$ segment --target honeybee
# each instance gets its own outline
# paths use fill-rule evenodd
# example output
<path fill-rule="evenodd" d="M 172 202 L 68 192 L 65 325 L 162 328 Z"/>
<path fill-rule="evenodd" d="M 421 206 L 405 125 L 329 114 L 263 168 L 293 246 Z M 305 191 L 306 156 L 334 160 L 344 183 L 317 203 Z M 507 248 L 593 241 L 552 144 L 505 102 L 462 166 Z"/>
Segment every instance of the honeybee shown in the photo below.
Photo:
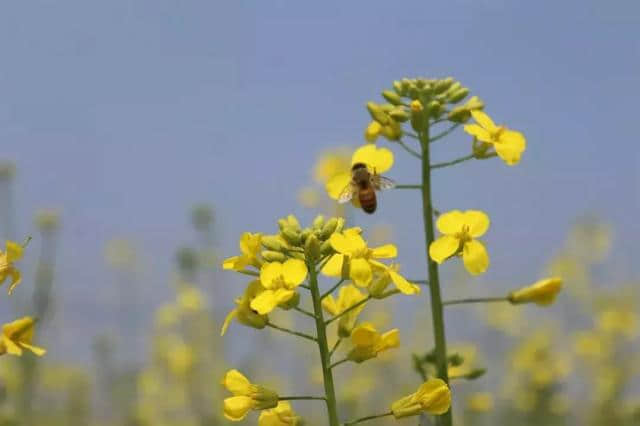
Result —
<path fill-rule="evenodd" d="M 366 213 L 370 214 L 374 213 L 377 207 L 376 191 L 392 188 L 395 186 L 394 181 L 376 173 L 374 169 L 372 174 L 364 163 L 355 163 L 352 167 L 351 172 L 352 176 L 351 180 L 341 193 L 338 199 L 338 203 L 345 203 L 351 200 L 356 194 L 362 208 Z"/>

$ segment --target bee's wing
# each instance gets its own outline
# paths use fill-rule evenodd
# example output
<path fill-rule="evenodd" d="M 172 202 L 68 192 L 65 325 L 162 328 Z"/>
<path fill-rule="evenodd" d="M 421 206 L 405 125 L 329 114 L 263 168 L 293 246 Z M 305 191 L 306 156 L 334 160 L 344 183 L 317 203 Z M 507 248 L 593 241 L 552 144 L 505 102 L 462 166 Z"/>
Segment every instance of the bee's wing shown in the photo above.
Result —
<path fill-rule="evenodd" d="M 381 175 L 373 174 L 371 178 L 372 184 L 376 190 L 383 190 L 393 188 L 395 187 L 395 182 L 392 180 L 386 177 Z"/>
<path fill-rule="evenodd" d="M 353 197 L 357 191 L 357 187 L 352 181 L 343 189 L 338 198 L 338 202 L 341 203 L 345 203 L 350 201 Z"/>

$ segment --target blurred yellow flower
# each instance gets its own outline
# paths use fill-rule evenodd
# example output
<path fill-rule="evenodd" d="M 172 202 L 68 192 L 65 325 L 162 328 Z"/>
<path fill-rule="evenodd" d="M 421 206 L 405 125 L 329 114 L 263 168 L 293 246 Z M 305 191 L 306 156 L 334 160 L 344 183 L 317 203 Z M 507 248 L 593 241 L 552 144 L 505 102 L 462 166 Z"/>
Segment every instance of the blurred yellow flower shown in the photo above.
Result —
<path fill-rule="evenodd" d="M 331 235 L 330 240 L 331 247 L 338 253 L 332 256 L 322 270 L 325 275 L 337 277 L 341 276 L 345 259 L 348 259 L 348 269 L 349 278 L 357 285 L 361 287 L 367 287 L 372 282 L 373 276 L 373 268 L 378 268 L 381 270 L 387 270 L 388 266 L 374 260 L 375 259 L 382 259 L 393 258 L 397 256 L 397 250 L 396 246 L 392 244 L 388 244 L 375 248 L 369 248 L 366 242 L 360 234 L 361 230 L 358 228 L 351 228 L 339 233 L 337 232 Z M 399 274 L 392 272 L 391 277 L 395 277 L 400 284 L 399 288 L 402 287 L 412 295 L 415 291 L 411 285 L 405 286 L 404 278 L 398 278 Z"/>
<path fill-rule="evenodd" d="M 18 356 L 22 356 L 23 349 L 27 349 L 38 356 L 42 356 L 46 353 L 45 349 L 32 345 L 34 333 L 35 321 L 32 317 L 26 316 L 11 322 L 3 325 L 2 330 L 2 334 L 0 337 L 0 355 L 7 353 Z"/>
<path fill-rule="evenodd" d="M 273 408 L 278 405 L 278 397 L 277 393 L 261 386 L 253 384 L 242 374 L 238 370 L 232 369 L 227 372 L 222 381 L 223 386 L 235 396 L 226 398 L 223 405 L 225 418 L 234 421 L 239 421 L 245 418 L 250 410 L 261 410 Z"/>
<path fill-rule="evenodd" d="M 21 272 L 15 267 L 14 263 L 22 258 L 24 249 L 23 246 L 15 242 L 7 240 L 6 243 L 6 248 L 5 252 L 0 251 L 0 285 L 3 284 L 7 277 L 11 276 L 11 282 L 8 289 L 8 294 L 11 294 L 15 288 L 21 281 Z"/>
<path fill-rule="evenodd" d="M 471 113 L 477 124 L 468 124 L 464 126 L 464 131 L 473 136 L 482 142 L 493 145 L 494 148 L 499 157 L 508 165 L 516 165 L 520 160 L 521 155 L 526 148 L 526 140 L 523 134 L 517 131 L 511 130 L 503 126 L 496 126 L 492 119 L 485 113 L 479 110 L 472 110 Z"/>
<path fill-rule="evenodd" d="M 418 415 L 424 412 L 435 415 L 440 415 L 445 413 L 449 410 L 451 403 L 451 393 L 449 388 L 445 382 L 441 379 L 431 378 L 422 384 L 415 393 L 404 397 L 394 402 L 391 406 L 391 411 L 396 419 Z"/>
<path fill-rule="evenodd" d="M 258 420 L 258 426 L 298 426 L 302 425 L 302 421 L 300 417 L 296 415 L 291 406 L 287 401 L 280 401 L 276 407 L 274 408 L 262 411 Z"/>
<path fill-rule="evenodd" d="M 490 225 L 489 217 L 484 212 L 476 210 L 468 210 L 464 212 L 457 209 L 440 215 L 436 223 L 437 228 L 443 235 L 430 244 L 429 253 L 431 259 L 440 264 L 455 254 L 462 252 L 463 263 L 468 272 L 473 275 L 483 274 L 489 267 L 489 256 L 483 244 L 474 238 L 482 236 L 488 229 Z"/>
<path fill-rule="evenodd" d="M 204 303 L 204 297 L 201 291 L 197 288 L 191 285 L 184 285 L 179 291 L 177 301 L 180 308 L 185 311 L 196 312 L 202 310 Z"/>
<path fill-rule="evenodd" d="M 194 356 L 193 349 L 180 338 L 176 336 L 172 336 L 170 340 L 171 344 L 167 353 L 167 362 L 170 370 L 176 377 L 183 378 L 192 367 L 194 360 Z"/>
<path fill-rule="evenodd" d="M 228 258 L 223 261 L 223 269 L 232 269 L 237 271 L 241 270 L 250 265 L 259 269 L 262 265 L 262 261 L 259 257 L 259 253 L 261 249 L 261 233 L 252 233 L 246 232 L 242 234 L 239 244 L 241 255 Z"/>
<path fill-rule="evenodd" d="M 351 161 L 351 166 L 358 163 L 366 164 L 370 172 L 380 174 L 384 173 L 390 169 L 394 162 L 393 152 L 385 148 L 379 148 L 374 145 L 368 144 L 359 148 L 353 153 Z M 337 200 L 340 196 L 342 192 L 349 184 L 352 178 L 350 166 L 344 168 L 342 172 L 336 174 L 329 179 L 326 183 L 326 188 L 327 192 L 332 199 Z"/>
<path fill-rule="evenodd" d="M 584 331 L 575 334 L 573 347 L 576 354 L 588 360 L 595 361 L 601 360 L 607 358 L 611 353 L 611 344 L 604 334 L 593 331 Z"/>
<path fill-rule="evenodd" d="M 557 277 L 553 277 L 538 281 L 531 285 L 512 292 L 508 296 L 509 301 L 514 304 L 529 303 L 535 303 L 538 305 L 544 306 L 552 304 L 562 288 L 563 282 L 561 278 Z"/>
<path fill-rule="evenodd" d="M 613 334 L 619 334 L 631 338 L 637 336 L 639 320 L 638 315 L 627 307 L 620 306 L 617 306 L 607 309 L 599 313 L 597 319 L 597 325 L 602 331 Z"/>
<path fill-rule="evenodd" d="M 288 259 L 283 263 L 277 262 L 265 263 L 262 267 L 260 273 L 260 281 L 265 290 L 259 294 L 251 303 L 251 308 L 261 315 L 268 314 L 279 304 L 287 302 L 294 297 L 296 287 L 300 285 L 306 278 L 308 272 L 307 267 L 304 261 L 297 259 Z"/>
<path fill-rule="evenodd" d="M 224 336 L 232 320 L 235 319 L 243 325 L 259 329 L 265 328 L 268 319 L 266 315 L 257 314 L 251 307 L 251 303 L 257 295 L 264 291 L 264 288 L 259 280 L 253 280 L 247 287 L 244 294 L 235 300 L 236 306 L 226 317 L 221 332 L 221 336 Z"/>
<path fill-rule="evenodd" d="M 322 305 L 323 309 L 332 315 L 336 316 L 365 299 L 364 295 L 352 284 L 341 286 L 336 300 L 333 295 L 329 295 L 322 300 Z M 349 337 L 357 319 L 366 304 L 362 304 L 340 317 L 338 321 L 338 334 L 342 337 Z"/>
<path fill-rule="evenodd" d="M 317 161 L 313 172 L 315 181 L 321 184 L 325 184 L 336 175 L 344 172 L 350 170 L 350 158 L 351 154 L 349 148 L 338 148 L 323 153 Z"/>
<path fill-rule="evenodd" d="M 400 343 L 398 329 L 393 329 L 381 335 L 371 323 L 365 322 L 355 327 L 351 334 L 351 340 L 354 347 L 348 354 L 347 358 L 355 362 L 360 363 L 377 356 L 381 352 L 393 348 L 399 347 Z"/>
<path fill-rule="evenodd" d="M 303 206 L 309 208 L 316 208 L 320 203 L 320 194 L 319 190 L 313 187 L 309 186 L 305 186 L 299 190 L 297 198 L 299 203 Z"/>
<path fill-rule="evenodd" d="M 485 413 L 491 411 L 494 407 L 494 402 L 492 394 L 488 392 L 477 392 L 472 394 L 468 397 L 467 404 L 468 409 L 473 412 L 481 413 Z"/>

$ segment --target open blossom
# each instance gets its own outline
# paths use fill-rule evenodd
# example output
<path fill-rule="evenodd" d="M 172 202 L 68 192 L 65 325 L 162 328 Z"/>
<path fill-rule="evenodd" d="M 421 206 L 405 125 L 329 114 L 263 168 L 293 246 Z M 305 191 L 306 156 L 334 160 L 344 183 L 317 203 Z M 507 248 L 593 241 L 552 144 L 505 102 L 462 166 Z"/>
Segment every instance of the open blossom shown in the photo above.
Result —
<path fill-rule="evenodd" d="M 32 345 L 34 333 L 35 321 L 32 317 L 26 316 L 11 322 L 3 325 L 2 330 L 2 334 L 0 337 L 0 355 L 7 353 L 12 355 L 21 356 L 25 349 L 30 351 L 39 356 L 45 355 L 46 350 L 37 346 Z"/>
<path fill-rule="evenodd" d="M 393 329 L 383 334 L 379 333 L 371 323 L 365 322 L 354 328 L 351 334 L 351 340 L 354 347 L 348 354 L 347 358 L 355 362 L 359 363 L 375 357 L 381 352 L 393 348 L 399 347 L 400 343 L 398 329 Z"/>
<path fill-rule="evenodd" d="M 12 241 L 6 241 L 6 249 L 3 253 L 0 249 L 0 285 L 3 284 L 7 277 L 11 277 L 11 282 L 8 289 L 8 294 L 10 294 L 21 281 L 21 272 L 15 267 L 14 263 L 22 258 L 24 249 L 22 245 Z"/>
<path fill-rule="evenodd" d="M 384 297 L 385 291 L 389 284 L 393 283 L 397 290 L 406 295 L 412 295 L 420 293 L 421 290 L 419 286 L 410 282 L 398 273 L 399 268 L 399 264 L 392 264 L 387 267 L 381 268 L 374 264 L 374 272 L 375 272 L 373 280 L 369 287 L 369 291 L 372 297 L 377 298 Z"/>
<path fill-rule="evenodd" d="M 443 214 L 439 217 L 436 223 L 437 228 L 443 235 L 433 242 L 429 248 L 429 256 L 436 262 L 440 264 L 452 256 L 461 252 L 464 265 L 468 272 L 473 275 L 483 274 L 489 267 L 489 256 L 482 242 L 476 239 L 486 232 L 490 224 L 489 218 L 484 212 L 476 210 L 469 210 L 464 212 L 454 210 Z"/>
<path fill-rule="evenodd" d="M 334 316 L 340 315 L 342 312 L 363 301 L 366 297 L 363 293 L 359 291 L 357 287 L 352 284 L 348 284 L 341 287 L 339 291 L 337 299 L 334 299 L 333 295 L 329 295 L 322 300 L 322 306 L 324 310 Z M 360 313 L 363 310 L 366 303 L 362 303 L 357 307 L 342 315 L 338 321 L 338 333 L 340 337 L 349 337 Z"/>
<path fill-rule="evenodd" d="M 430 378 L 420 386 L 416 392 L 400 399 L 394 402 L 391 406 L 391 411 L 396 419 L 418 415 L 424 412 L 431 414 L 438 415 L 444 414 L 449 410 L 451 403 L 451 393 L 449 388 L 443 380 L 435 378 Z"/>
<path fill-rule="evenodd" d="M 554 277 L 541 280 L 531 285 L 512 292 L 508 296 L 509 301 L 514 304 L 529 303 L 535 303 L 543 306 L 552 304 L 562 288 L 563 283 L 562 278 Z"/>
<path fill-rule="evenodd" d="M 509 129 L 504 126 L 497 126 L 487 114 L 479 110 L 472 110 L 471 113 L 477 124 L 468 124 L 464 126 L 465 132 L 477 138 L 480 141 L 492 145 L 500 158 L 508 165 L 516 165 L 520 160 L 521 155 L 526 148 L 526 140 L 522 133 Z"/>
<path fill-rule="evenodd" d="M 393 152 L 385 148 L 379 148 L 374 145 L 369 144 L 358 148 L 353 154 L 351 160 L 351 166 L 358 163 L 366 164 L 370 172 L 380 174 L 384 173 L 390 169 L 394 162 Z M 340 196 L 342 192 L 349 184 L 352 178 L 350 167 L 345 169 L 340 173 L 336 173 L 332 178 L 327 181 L 326 186 L 327 193 L 332 199 L 337 200 Z M 354 197 L 352 201 L 358 203 L 357 197 Z"/>
<path fill-rule="evenodd" d="M 287 401 L 279 401 L 277 406 L 274 408 L 262 411 L 258 420 L 258 426 L 298 426 L 302 425 L 302 421 L 300 417 L 296 415 L 291 406 Z"/>
<path fill-rule="evenodd" d="M 222 381 L 223 386 L 234 395 L 225 399 L 223 407 L 225 418 L 234 421 L 239 421 L 245 418 L 250 410 L 261 410 L 273 408 L 278 405 L 278 396 L 276 392 L 252 383 L 241 373 L 237 370 L 233 369 L 227 372 Z"/>
<path fill-rule="evenodd" d="M 304 261 L 297 259 L 288 259 L 283 263 L 277 262 L 265 263 L 262 267 L 260 273 L 260 281 L 265 290 L 260 293 L 251 303 L 251 308 L 261 315 L 270 313 L 275 307 L 292 299 L 296 293 L 295 290 L 306 278 L 308 271 Z"/>
<path fill-rule="evenodd" d="M 236 306 L 226 317 L 222 329 L 221 334 L 223 337 L 233 319 L 235 319 L 242 324 L 254 328 L 261 329 L 265 327 L 268 319 L 266 315 L 261 315 L 255 312 L 250 306 L 251 303 L 259 293 L 265 290 L 259 280 L 253 280 L 248 286 L 244 294 L 235 300 Z"/>
<path fill-rule="evenodd" d="M 258 233 L 254 234 L 247 232 L 242 234 L 239 244 L 241 255 L 228 258 L 223 261 L 223 268 L 239 271 L 244 269 L 248 266 L 253 266 L 259 269 L 262 264 L 259 254 L 261 247 L 261 234 Z"/>

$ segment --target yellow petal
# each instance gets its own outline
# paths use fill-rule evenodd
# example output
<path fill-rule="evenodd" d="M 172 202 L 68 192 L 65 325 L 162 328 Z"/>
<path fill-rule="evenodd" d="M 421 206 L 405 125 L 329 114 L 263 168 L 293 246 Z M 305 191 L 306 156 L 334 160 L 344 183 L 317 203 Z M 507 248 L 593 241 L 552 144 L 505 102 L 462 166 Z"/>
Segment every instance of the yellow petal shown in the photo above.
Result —
<path fill-rule="evenodd" d="M 472 110 L 471 114 L 477 123 L 489 132 L 493 132 L 497 130 L 497 127 L 493 121 L 485 112 L 478 110 Z"/>
<path fill-rule="evenodd" d="M 283 265 L 279 262 L 271 262 L 263 264 L 260 271 L 260 280 L 262 284 L 266 289 L 270 289 L 277 285 L 278 282 L 283 274 Z"/>
<path fill-rule="evenodd" d="M 236 395 L 248 395 L 251 391 L 251 384 L 249 380 L 242 373 L 235 369 L 227 371 L 224 377 L 222 383 L 232 394 Z"/>
<path fill-rule="evenodd" d="M 337 174 L 328 180 L 325 186 L 327 192 L 330 198 L 337 200 L 345 189 L 348 187 L 351 181 L 351 172 L 345 172 Z"/>
<path fill-rule="evenodd" d="M 334 298 L 332 295 L 329 295 L 322 300 L 322 305 L 323 309 L 329 313 L 334 316 L 338 314 L 340 311 Z"/>
<path fill-rule="evenodd" d="M 389 268 L 388 272 L 393 282 L 400 292 L 406 295 L 411 295 L 420 293 L 420 287 L 416 285 L 411 283 L 402 276 L 393 270 Z"/>
<path fill-rule="evenodd" d="M 269 314 L 278 305 L 279 301 L 276 297 L 275 290 L 265 290 L 252 300 L 250 304 L 251 309 L 257 312 L 261 315 Z"/>
<path fill-rule="evenodd" d="M 478 140 L 489 143 L 493 143 L 494 142 L 491 137 L 491 134 L 486 130 L 480 126 L 476 124 L 468 124 L 463 127 L 464 131 L 469 134 L 477 138 Z"/>
<path fill-rule="evenodd" d="M 494 145 L 497 155 L 508 165 L 516 165 L 520 160 L 521 155 L 524 151 L 526 147 L 526 142 L 523 135 L 517 131 L 505 130 L 502 134 L 499 142 Z"/>
<path fill-rule="evenodd" d="M 352 343 L 356 346 L 370 346 L 376 343 L 380 336 L 376 329 L 372 324 L 368 322 L 364 322 L 353 329 L 351 336 Z"/>
<path fill-rule="evenodd" d="M 464 265 L 468 272 L 473 275 L 478 275 L 483 273 L 489 268 L 489 256 L 483 244 L 477 240 L 472 240 L 465 243 L 463 249 L 463 259 Z"/>
<path fill-rule="evenodd" d="M 21 273 L 18 269 L 14 268 L 11 268 L 11 283 L 8 288 L 8 294 L 11 295 L 14 289 L 20 284 L 21 280 Z"/>
<path fill-rule="evenodd" d="M 342 254 L 336 254 L 332 255 L 323 268 L 321 272 L 325 275 L 333 277 L 340 277 L 342 273 L 342 268 L 344 257 Z"/>
<path fill-rule="evenodd" d="M 444 414 L 450 409 L 451 397 L 450 391 L 445 382 L 440 379 L 432 378 L 421 385 L 417 392 L 415 393 L 414 398 L 419 401 L 423 409 L 428 413 L 438 415 Z"/>
<path fill-rule="evenodd" d="M 22 259 L 24 249 L 22 245 L 12 241 L 6 241 L 6 253 L 8 262 L 13 262 Z"/>
<path fill-rule="evenodd" d="M 308 272 L 305 262 L 299 259 L 289 259 L 282 265 L 282 272 L 286 283 L 292 288 L 297 286 L 301 284 L 306 278 Z"/>
<path fill-rule="evenodd" d="M 339 253 L 346 254 L 352 254 L 356 252 L 363 251 L 367 247 L 366 243 L 362 237 L 358 234 L 352 233 L 333 233 L 330 238 L 330 243 L 333 249 Z"/>
<path fill-rule="evenodd" d="M 461 231 L 464 224 L 464 217 L 463 213 L 459 210 L 453 210 L 446 213 L 440 215 L 437 220 L 436 225 L 440 233 L 447 235 L 452 235 L 457 233 Z"/>
<path fill-rule="evenodd" d="M 253 402 L 251 398 L 247 396 L 236 396 L 229 398 L 224 399 L 224 415 L 228 420 L 237 421 L 243 420 L 251 409 L 253 405 Z"/>
<path fill-rule="evenodd" d="M 241 270 L 248 265 L 248 258 L 244 256 L 234 256 L 224 260 L 222 265 L 224 269 Z"/>
<path fill-rule="evenodd" d="M 387 244 L 376 248 L 371 249 L 371 254 L 373 258 L 393 258 L 397 257 L 397 249 L 395 245 L 391 244 Z"/>
<path fill-rule="evenodd" d="M 352 258 L 350 264 L 350 276 L 353 281 L 357 286 L 364 287 L 368 286 L 371 283 L 373 274 L 371 266 L 365 259 L 359 258 Z"/>
<path fill-rule="evenodd" d="M 392 166 L 394 162 L 393 152 L 385 148 L 378 148 L 374 145 L 368 144 L 357 149 L 352 156 L 352 165 L 358 163 L 364 163 L 377 174 L 382 174 L 389 170 Z"/>
<path fill-rule="evenodd" d="M 381 335 L 382 345 L 380 349 L 381 350 L 392 348 L 396 348 L 400 346 L 400 338 L 398 329 L 393 329 Z"/>
<path fill-rule="evenodd" d="M 247 232 L 242 234 L 239 244 L 241 252 L 245 255 L 250 256 L 255 255 L 260 248 L 261 234 L 254 234 Z"/>
<path fill-rule="evenodd" d="M 365 139 L 369 142 L 375 142 L 379 135 L 382 130 L 382 126 L 379 122 L 375 121 L 372 121 L 367 127 L 365 131 Z"/>
<path fill-rule="evenodd" d="M 46 354 L 46 350 L 43 348 L 36 346 L 24 343 L 20 343 L 20 345 L 24 348 L 29 350 L 38 356 L 42 356 Z"/>
<path fill-rule="evenodd" d="M 480 237 L 486 232 L 490 225 L 490 221 L 488 215 L 482 211 L 476 210 L 468 210 L 463 213 L 463 220 L 465 224 L 469 227 L 469 235 L 474 238 Z"/>
<path fill-rule="evenodd" d="M 450 235 L 444 235 L 439 238 L 432 243 L 429 248 L 429 257 L 437 263 L 441 263 L 451 256 L 455 254 L 458 249 L 460 243 L 458 239 Z"/>
<path fill-rule="evenodd" d="M 7 353 L 11 354 L 12 355 L 21 356 L 23 351 L 22 350 L 15 342 L 5 336 L 1 336 L 3 337 L 3 342 L 6 348 Z"/>
<path fill-rule="evenodd" d="M 225 318 L 222 328 L 221 332 L 221 336 L 224 336 L 228 328 L 235 317 L 237 316 L 238 310 L 236 307 L 235 309 L 231 310 L 227 316 Z"/>

